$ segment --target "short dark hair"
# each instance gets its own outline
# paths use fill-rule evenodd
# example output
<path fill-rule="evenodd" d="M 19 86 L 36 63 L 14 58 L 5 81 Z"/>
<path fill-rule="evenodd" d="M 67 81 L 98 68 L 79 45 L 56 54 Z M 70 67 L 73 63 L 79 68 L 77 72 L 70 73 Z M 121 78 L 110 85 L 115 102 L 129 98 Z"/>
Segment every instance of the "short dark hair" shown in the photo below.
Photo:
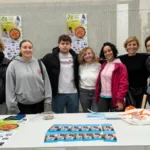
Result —
<path fill-rule="evenodd" d="M 101 59 L 106 59 L 104 55 L 104 48 L 105 46 L 109 46 L 111 49 L 113 53 L 115 59 L 117 57 L 118 51 L 115 45 L 109 42 L 105 42 L 107 43 L 104 43 L 101 49 L 99 57 L 101 58 L 99 59 L 103 58 Z"/>
<path fill-rule="evenodd" d="M 150 41 L 150 36 L 148 36 L 145 40 L 145 46 L 147 49 L 147 42 Z"/>
<path fill-rule="evenodd" d="M 60 35 L 58 39 L 58 43 L 62 42 L 60 41 L 69 42 L 71 45 L 72 42 L 71 37 L 69 35 L 63 34 L 64 35 Z"/>

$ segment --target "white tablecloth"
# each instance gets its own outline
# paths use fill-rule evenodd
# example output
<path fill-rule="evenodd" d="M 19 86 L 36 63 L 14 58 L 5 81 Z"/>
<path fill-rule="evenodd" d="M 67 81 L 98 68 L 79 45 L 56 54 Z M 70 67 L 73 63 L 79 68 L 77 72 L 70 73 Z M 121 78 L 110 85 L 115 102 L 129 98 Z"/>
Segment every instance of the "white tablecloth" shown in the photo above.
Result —
<path fill-rule="evenodd" d="M 2 146 L 0 148 L 5 148 L 5 150 L 9 149 L 13 149 L 18 150 L 18 149 L 27 150 L 65 150 L 63 149 L 70 150 L 84 150 L 82 149 L 91 150 L 105 150 L 109 149 L 114 150 L 150 150 L 150 127 L 149 125 L 145 126 L 136 126 L 128 124 L 125 122 L 121 120 L 109 120 L 91 119 L 86 117 L 87 114 L 83 113 L 79 113 L 77 114 L 55 114 L 53 120 L 43 120 L 41 115 L 28 115 L 27 117 L 28 119 L 25 124 L 20 127 L 13 137 L 12 137 Z M 48 143 L 44 143 L 45 134 L 52 124 L 101 124 L 103 123 L 111 123 L 115 129 L 117 138 L 117 142 L 113 143 L 113 142 L 94 141 L 74 142 L 66 142 Z M 5 118 L 2 115 L 1 118 Z"/>

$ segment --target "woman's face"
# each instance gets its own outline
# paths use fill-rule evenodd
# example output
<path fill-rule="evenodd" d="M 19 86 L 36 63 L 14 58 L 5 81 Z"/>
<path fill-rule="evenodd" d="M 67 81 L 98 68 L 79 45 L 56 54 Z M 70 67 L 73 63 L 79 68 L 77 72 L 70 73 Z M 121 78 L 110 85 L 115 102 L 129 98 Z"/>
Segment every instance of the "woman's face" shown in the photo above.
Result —
<path fill-rule="evenodd" d="M 136 41 L 132 41 L 128 43 L 126 47 L 126 49 L 129 55 L 131 55 L 131 56 L 136 54 L 137 51 L 139 47 L 138 46 Z"/>
<path fill-rule="evenodd" d="M 30 60 L 32 57 L 33 51 L 33 47 L 31 43 L 29 42 L 24 42 L 21 47 L 20 50 L 21 53 L 23 58 L 27 60 Z"/>
<path fill-rule="evenodd" d="M 146 48 L 148 53 L 150 53 L 150 42 L 149 40 L 146 44 Z"/>
<path fill-rule="evenodd" d="M 103 49 L 104 55 L 108 62 L 109 61 L 113 61 L 114 59 L 114 55 L 112 50 L 110 46 L 105 46 Z"/>
<path fill-rule="evenodd" d="M 84 53 L 83 57 L 85 62 L 88 63 L 92 63 L 94 56 L 91 50 L 89 49 Z"/>

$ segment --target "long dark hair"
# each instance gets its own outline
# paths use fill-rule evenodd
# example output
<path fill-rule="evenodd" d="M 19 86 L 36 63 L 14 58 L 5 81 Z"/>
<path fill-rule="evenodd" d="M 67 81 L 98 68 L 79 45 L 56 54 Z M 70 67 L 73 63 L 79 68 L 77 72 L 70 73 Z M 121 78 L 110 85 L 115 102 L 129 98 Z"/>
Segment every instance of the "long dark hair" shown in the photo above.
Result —
<path fill-rule="evenodd" d="M 21 48 L 23 43 L 27 42 L 31 43 L 32 47 L 33 46 L 32 42 L 29 40 L 25 40 L 27 39 L 23 40 L 22 40 L 19 45 L 19 48 Z M 23 57 L 22 56 L 22 53 L 20 51 L 19 56 Z"/>
<path fill-rule="evenodd" d="M 105 46 L 109 46 L 111 49 L 113 53 L 115 59 L 117 57 L 118 51 L 115 45 L 109 42 L 105 42 L 107 43 L 104 43 L 101 49 L 99 57 L 101 59 L 106 59 L 104 55 L 104 48 Z"/>

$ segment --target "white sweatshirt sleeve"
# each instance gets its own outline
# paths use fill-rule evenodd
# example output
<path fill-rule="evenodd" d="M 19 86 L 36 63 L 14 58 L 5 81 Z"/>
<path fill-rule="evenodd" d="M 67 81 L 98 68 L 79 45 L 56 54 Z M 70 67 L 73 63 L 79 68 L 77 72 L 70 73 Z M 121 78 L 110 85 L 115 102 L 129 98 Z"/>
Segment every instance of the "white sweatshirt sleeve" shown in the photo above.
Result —
<path fill-rule="evenodd" d="M 16 79 L 15 74 L 14 66 L 13 62 L 11 62 L 7 69 L 6 74 L 6 102 L 8 110 L 8 112 L 12 114 L 16 114 L 20 112 L 19 108 L 18 107 L 18 102 L 16 101 L 15 88 L 15 77 Z"/>

